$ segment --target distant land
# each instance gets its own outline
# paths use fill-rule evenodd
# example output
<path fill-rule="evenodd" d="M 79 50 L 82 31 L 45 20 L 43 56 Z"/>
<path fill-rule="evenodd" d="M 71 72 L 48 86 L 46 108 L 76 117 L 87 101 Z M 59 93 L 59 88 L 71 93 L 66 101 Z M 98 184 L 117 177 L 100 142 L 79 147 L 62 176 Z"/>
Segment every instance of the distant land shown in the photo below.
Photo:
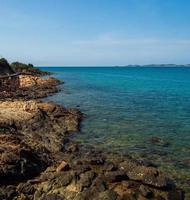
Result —
<path fill-rule="evenodd" d="M 182 65 L 178 64 L 150 64 L 146 65 L 132 65 L 118 66 L 114 66 L 117 67 L 190 67 L 190 64 L 180 64 Z"/>

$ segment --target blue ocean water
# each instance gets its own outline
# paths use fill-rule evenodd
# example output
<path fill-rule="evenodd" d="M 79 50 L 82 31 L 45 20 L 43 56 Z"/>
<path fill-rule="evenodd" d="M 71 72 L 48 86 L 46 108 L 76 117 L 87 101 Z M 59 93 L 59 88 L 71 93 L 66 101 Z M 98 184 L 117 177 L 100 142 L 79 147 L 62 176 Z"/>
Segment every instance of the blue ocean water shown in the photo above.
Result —
<path fill-rule="evenodd" d="M 180 67 L 127 67 L 74 67 L 70 68 L 66 67 L 45 67 L 42 69 L 53 72 L 55 77 L 64 81 L 66 83 L 60 86 L 61 92 L 47 98 L 49 101 L 53 101 L 68 107 L 79 107 L 82 112 L 87 116 L 82 125 L 81 133 L 76 135 L 77 140 L 83 143 L 96 145 L 106 151 L 112 151 L 125 154 L 129 154 L 135 158 L 149 160 L 153 162 L 177 181 L 177 183 L 188 191 L 190 187 L 190 68 Z"/>

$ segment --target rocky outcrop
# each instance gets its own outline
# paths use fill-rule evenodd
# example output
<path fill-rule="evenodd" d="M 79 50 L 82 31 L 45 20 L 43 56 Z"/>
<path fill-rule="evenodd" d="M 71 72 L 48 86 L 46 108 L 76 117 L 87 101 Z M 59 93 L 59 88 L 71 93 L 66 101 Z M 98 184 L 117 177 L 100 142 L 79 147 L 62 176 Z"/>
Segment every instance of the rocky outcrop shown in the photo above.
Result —
<path fill-rule="evenodd" d="M 16 91 L 2 92 L 0 94 L 0 100 L 13 99 L 25 99 L 23 100 L 35 99 L 45 97 L 54 93 L 58 92 L 60 90 L 56 87 L 62 82 L 52 77 L 43 78 L 38 76 L 32 75 L 20 75 L 19 78 L 20 86 Z"/>
<path fill-rule="evenodd" d="M 66 109 L 58 105 L 51 103 L 46 103 L 34 101 L 22 101 L 16 100 L 18 101 L 12 101 L 0 102 L 0 127 L 7 130 L 11 130 L 12 132 L 16 132 L 19 137 L 23 142 L 37 151 L 43 148 L 52 153 L 55 153 L 63 148 L 63 141 L 64 137 L 67 133 L 79 131 L 79 124 L 82 116 L 79 110 L 73 109 Z"/>
<path fill-rule="evenodd" d="M 8 101 L 6 102 L 0 102 L 0 181 L 1 189 L 3 188 L 7 189 L 10 185 L 31 179 L 38 175 L 49 166 L 56 162 L 64 148 L 66 137 L 68 133 L 79 131 L 79 125 L 82 115 L 77 109 L 65 109 L 65 108 L 55 104 L 32 101 Z M 68 166 L 62 167 L 62 169 Z M 16 194 L 16 189 L 14 193 Z"/>
<path fill-rule="evenodd" d="M 14 71 L 10 66 L 7 60 L 3 58 L 1 58 L 0 61 L 0 76 L 8 75 L 16 73 Z"/>

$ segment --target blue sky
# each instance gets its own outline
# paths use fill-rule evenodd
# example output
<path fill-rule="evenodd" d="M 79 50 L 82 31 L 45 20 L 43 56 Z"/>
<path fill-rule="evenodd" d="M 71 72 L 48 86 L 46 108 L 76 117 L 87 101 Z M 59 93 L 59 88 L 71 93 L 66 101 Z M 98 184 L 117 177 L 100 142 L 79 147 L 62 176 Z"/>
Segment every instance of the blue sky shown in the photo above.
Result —
<path fill-rule="evenodd" d="M 190 63 L 190 0 L 25 0 L 0 0 L 0 55 L 5 57 L 12 61 L 16 60 L 33 63 L 36 65 L 52 65 L 56 66 L 61 65 L 71 66 L 78 65 L 97 65 L 101 66 L 110 65 L 116 65 L 162 63 L 170 63 L 183 64 Z"/>

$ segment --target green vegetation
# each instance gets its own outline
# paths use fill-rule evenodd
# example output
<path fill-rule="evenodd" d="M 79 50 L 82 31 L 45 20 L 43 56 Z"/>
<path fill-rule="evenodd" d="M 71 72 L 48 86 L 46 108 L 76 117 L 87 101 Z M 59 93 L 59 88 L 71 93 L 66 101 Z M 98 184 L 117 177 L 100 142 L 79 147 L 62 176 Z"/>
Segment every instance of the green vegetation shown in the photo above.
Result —
<path fill-rule="evenodd" d="M 36 68 L 31 64 L 26 64 L 18 62 L 13 62 L 11 65 L 12 68 L 17 72 L 25 73 L 29 73 L 37 75 L 41 76 L 39 75 L 46 75 L 49 73 L 47 72 L 41 71 L 40 69 Z"/>

